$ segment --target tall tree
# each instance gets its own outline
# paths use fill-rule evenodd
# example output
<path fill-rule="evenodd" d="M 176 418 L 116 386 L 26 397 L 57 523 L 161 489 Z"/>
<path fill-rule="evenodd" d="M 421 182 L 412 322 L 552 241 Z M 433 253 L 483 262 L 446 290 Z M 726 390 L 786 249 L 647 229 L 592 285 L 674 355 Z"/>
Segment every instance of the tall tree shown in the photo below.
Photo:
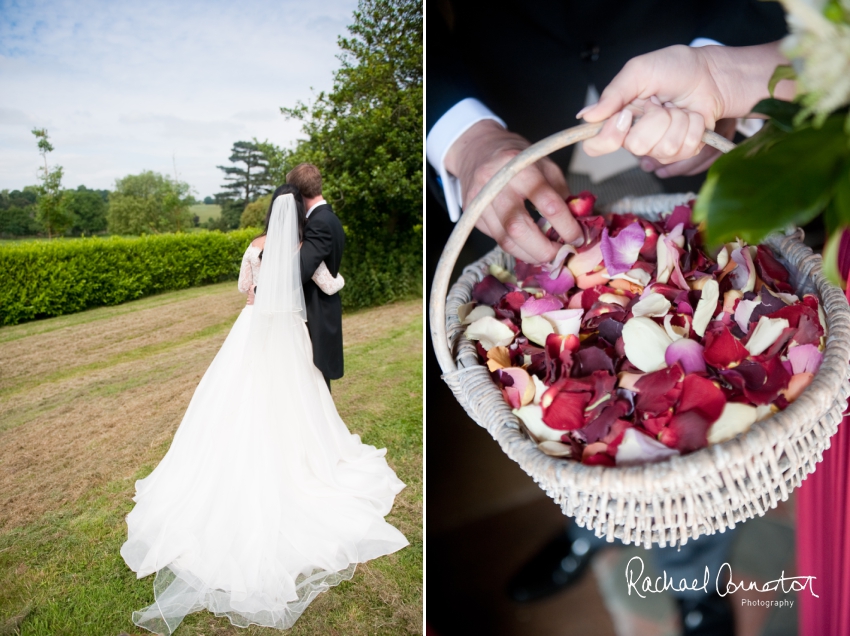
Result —
<path fill-rule="evenodd" d="M 63 194 L 61 205 L 63 212 L 71 217 L 73 221 L 70 232 L 75 235 L 89 235 L 104 232 L 107 228 L 107 199 L 104 195 L 106 191 L 91 190 L 81 185 L 75 190 L 66 190 Z"/>
<path fill-rule="evenodd" d="M 256 198 L 270 189 L 268 175 L 269 161 L 265 154 L 256 142 L 238 141 L 233 144 L 229 160 L 235 166 L 216 166 L 225 173 L 223 189 L 227 192 L 226 198 L 241 202 L 243 208 Z"/>
<path fill-rule="evenodd" d="M 339 37 L 342 67 L 335 73 L 333 90 L 329 93 L 320 93 L 312 105 L 297 104 L 294 108 L 281 108 L 284 114 L 302 121 L 307 140 L 299 144 L 287 159 L 288 166 L 304 160 L 315 163 L 323 172 L 327 192 L 349 235 L 355 237 L 348 252 L 359 251 L 363 259 L 383 262 L 381 255 L 391 251 L 408 253 L 421 264 L 423 87 L 422 82 L 422 0 L 360 0 L 353 24 L 348 27 L 350 37 Z"/>
<path fill-rule="evenodd" d="M 63 234 L 69 229 L 73 222 L 73 217 L 63 210 L 61 204 L 62 194 L 61 181 L 63 174 L 62 166 L 55 166 L 51 168 L 48 164 L 47 155 L 55 149 L 50 142 L 47 130 L 34 128 L 31 132 L 36 137 L 39 151 L 45 164 L 39 170 L 41 183 L 38 190 L 37 211 L 37 219 L 47 232 L 50 239 L 55 234 Z"/>
<path fill-rule="evenodd" d="M 138 175 L 129 175 L 116 181 L 115 189 L 109 196 L 109 206 L 107 216 L 109 232 L 116 234 L 131 234 L 154 233 L 182 231 L 193 226 L 193 219 L 189 210 L 190 186 L 184 182 L 175 181 L 151 171 L 145 171 Z"/>

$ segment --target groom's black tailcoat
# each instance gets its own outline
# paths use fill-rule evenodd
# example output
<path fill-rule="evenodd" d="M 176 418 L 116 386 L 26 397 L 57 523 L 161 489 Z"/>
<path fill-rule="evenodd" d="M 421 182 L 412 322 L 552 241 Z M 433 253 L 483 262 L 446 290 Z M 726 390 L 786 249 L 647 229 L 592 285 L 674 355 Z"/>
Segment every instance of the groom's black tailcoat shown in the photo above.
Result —
<path fill-rule="evenodd" d="M 340 294 L 327 295 L 312 281 L 312 276 L 323 260 L 333 276 L 338 274 L 345 241 L 345 236 L 341 222 L 328 204 L 323 204 L 314 209 L 307 220 L 300 254 L 301 274 L 306 305 L 307 325 L 312 342 L 314 363 L 327 380 L 342 378 L 344 370 L 343 357 L 342 316 Z"/>

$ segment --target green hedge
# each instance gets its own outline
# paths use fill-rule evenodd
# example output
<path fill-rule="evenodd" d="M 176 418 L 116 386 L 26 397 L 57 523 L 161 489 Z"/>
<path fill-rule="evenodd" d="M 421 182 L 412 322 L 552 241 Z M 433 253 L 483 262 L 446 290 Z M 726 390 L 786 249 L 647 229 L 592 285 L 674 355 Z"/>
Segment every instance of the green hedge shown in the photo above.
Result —
<path fill-rule="evenodd" d="M 113 305 L 160 292 L 223 281 L 237 278 L 244 249 L 257 233 L 254 228 L 227 233 L 212 232 L 151 235 L 135 238 L 111 237 L 30 242 L 0 248 L 0 324 L 9 325 L 35 319 L 77 312 L 96 306 Z"/>
<path fill-rule="evenodd" d="M 97 306 L 112 305 L 165 291 L 236 279 L 244 251 L 258 231 L 255 227 L 226 233 L 210 232 L 153 235 L 136 238 L 109 237 L 30 242 L 0 247 L 0 324 L 10 325 L 35 319 L 73 313 Z M 345 310 L 377 305 L 422 294 L 422 249 L 379 253 L 370 256 L 355 249 L 344 256 L 341 271 L 347 282 L 340 295 Z"/>

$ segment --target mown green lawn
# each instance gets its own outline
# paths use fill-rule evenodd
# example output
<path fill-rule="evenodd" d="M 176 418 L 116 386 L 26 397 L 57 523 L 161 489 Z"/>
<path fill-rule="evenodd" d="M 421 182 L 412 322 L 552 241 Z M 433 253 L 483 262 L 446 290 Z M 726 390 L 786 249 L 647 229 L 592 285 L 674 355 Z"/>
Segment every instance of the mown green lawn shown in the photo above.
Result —
<path fill-rule="evenodd" d="M 131 624 L 131 612 L 153 602 L 153 576 L 138 581 L 120 557 L 119 548 L 126 538 L 125 516 L 131 508 L 135 480 L 147 476 L 166 451 L 195 385 L 225 337 L 243 302 L 230 283 L 166 294 L 110 308 L 0 329 L 0 369 L 15 369 L 0 380 L 0 428 L 0 635 L 109 635 L 146 633 Z M 332 387 L 338 410 L 350 429 L 371 444 L 388 449 L 388 461 L 408 487 L 399 495 L 388 520 L 408 536 L 410 547 L 359 567 L 354 578 L 318 597 L 288 634 L 358 635 L 422 633 L 422 329 L 421 298 L 344 316 L 346 376 Z M 203 612 L 187 616 L 177 635 L 275 634 L 280 632 L 263 628 L 236 629 L 227 620 Z"/>

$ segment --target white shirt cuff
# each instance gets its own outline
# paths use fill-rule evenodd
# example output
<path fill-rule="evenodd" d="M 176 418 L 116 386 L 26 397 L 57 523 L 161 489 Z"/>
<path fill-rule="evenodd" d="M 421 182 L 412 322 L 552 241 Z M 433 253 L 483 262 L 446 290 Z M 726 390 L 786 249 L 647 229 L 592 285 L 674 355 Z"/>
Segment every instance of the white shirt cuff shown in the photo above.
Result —
<path fill-rule="evenodd" d="M 717 41 L 709 38 L 699 37 L 691 42 L 689 46 L 695 48 L 706 46 L 713 46 L 711 45 L 720 46 L 725 46 Z"/>
<path fill-rule="evenodd" d="M 449 149 L 456 140 L 473 125 L 482 120 L 493 120 L 504 127 L 505 123 L 481 102 L 473 98 L 467 98 L 457 103 L 438 120 L 426 137 L 426 155 L 429 163 L 438 173 L 441 180 L 448 210 L 451 219 L 454 223 L 460 218 L 461 208 L 461 190 L 459 180 L 445 169 L 445 157 Z"/>

